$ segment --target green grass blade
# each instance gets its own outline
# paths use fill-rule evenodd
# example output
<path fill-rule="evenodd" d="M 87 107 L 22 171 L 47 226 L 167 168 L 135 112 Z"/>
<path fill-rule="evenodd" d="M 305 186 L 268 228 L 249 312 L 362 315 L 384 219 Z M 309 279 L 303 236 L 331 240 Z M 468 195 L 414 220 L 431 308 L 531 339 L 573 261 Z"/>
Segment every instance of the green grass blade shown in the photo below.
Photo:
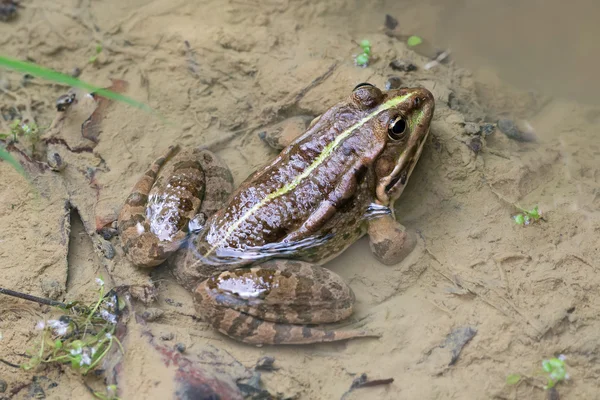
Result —
<path fill-rule="evenodd" d="M 4 148 L 0 146 L 0 159 L 4 160 L 10 164 L 12 166 L 22 175 L 27 179 L 29 180 L 29 178 L 27 174 L 23 168 L 17 160 Z"/>
<path fill-rule="evenodd" d="M 35 64 L 6 57 L 0 55 L 0 67 L 14 70 L 51 81 L 79 88 L 84 89 L 90 92 L 94 92 L 101 96 L 117 101 L 119 101 L 148 112 L 155 113 L 148 105 L 137 101 L 131 98 L 112 91 L 95 86 L 68 75 L 40 66 Z"/>

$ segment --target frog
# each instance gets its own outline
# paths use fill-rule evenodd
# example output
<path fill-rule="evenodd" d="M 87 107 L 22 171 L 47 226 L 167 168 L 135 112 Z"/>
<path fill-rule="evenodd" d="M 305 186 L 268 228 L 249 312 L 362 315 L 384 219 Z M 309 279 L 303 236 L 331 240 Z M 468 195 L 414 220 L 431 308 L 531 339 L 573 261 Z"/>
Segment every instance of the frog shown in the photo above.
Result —
<path fill-rule="evenodd" d="M 423 86 L 383 91 L 371 83 L 360 83 L 345 98 L 311 121 L 304 132 L 268 142 L 274 144 L 279 153 L 234 188 L 232 176 L 225 162 L 209 150 L 202 148 L 187 150 L 174 146 L 156 160 L 135 185 L 120 213 L 117 226 L 125 255 L 136 267 L 154 267 L 165 262 L 179 283 L 192 293 L 197 315 L 219 332 L 237 341 L 260 346 L 267 344 L 313 344 L 373 336 L 372 332 L 360 329 L 330 329 L 331 324 L 345 322 L 352 314 L 356 299 L 351 287 L 324 265 L 367 234 L 372 252 L 382 264 L 393 265 L 402 261 L 415 247 L 416 237 L 396 219 L 394 203 L 400 197 L 422 153 L 428 137 L 435 106 L 433 94 Z"/>

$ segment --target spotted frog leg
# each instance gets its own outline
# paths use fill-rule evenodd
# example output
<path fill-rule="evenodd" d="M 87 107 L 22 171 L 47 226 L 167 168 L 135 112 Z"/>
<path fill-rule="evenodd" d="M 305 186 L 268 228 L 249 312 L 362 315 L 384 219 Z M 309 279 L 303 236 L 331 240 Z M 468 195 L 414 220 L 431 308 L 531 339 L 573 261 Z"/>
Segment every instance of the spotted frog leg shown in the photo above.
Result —
<path fill-rule="evenodd" d="M 134 265 L 140 267 L 153 267 L 162 263 L 180 248 L 189 235 L 189 223 L 193 220 L 198 224 L 202 223 L 219 208 L 233 190 L 233 178 L 225 163 L 209 150 L 195 149 L 191 151 L 183 151 L 177 146 L 171 146 L 165 154 L 154 161 L 150 167 L 134 186 L 118 217 L 118 231 L 125 254 Z"/>
<path fill-rule="evenodd" d="M 270 344 L 305 344 L 331 342 L 363 337 L 379 337 L 379 335 L 364 330 L 327 330 L 313 325 L 318 324 L 328 324 L 341 321 L 349 317 L 353 312 L 355 297 L 351 288 L 335 273 L 322 267 L 305 262 L 286 260 L 273 260 L 264 263 L 257 267 L 235 269 L 214 276 L 200 283 L 194 292 L 197 312 L 202 318 L 220 332 L 241 342 L 257 345 Z"/>

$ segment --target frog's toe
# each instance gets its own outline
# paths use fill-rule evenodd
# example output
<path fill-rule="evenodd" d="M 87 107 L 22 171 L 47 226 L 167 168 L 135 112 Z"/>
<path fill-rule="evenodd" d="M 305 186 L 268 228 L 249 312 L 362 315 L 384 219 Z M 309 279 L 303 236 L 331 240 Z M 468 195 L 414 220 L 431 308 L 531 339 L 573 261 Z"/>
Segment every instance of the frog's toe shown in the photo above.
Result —
<path fill-rule="evenodd" d="M 417 242 L 415 233 L 408 230 L 390 216 L 379 218 L 370 222 L 368 231 L 371 249 L 376 258 L 385 265 L 393 265 L 399 263 L 410 254 L 415 247 Z"/>

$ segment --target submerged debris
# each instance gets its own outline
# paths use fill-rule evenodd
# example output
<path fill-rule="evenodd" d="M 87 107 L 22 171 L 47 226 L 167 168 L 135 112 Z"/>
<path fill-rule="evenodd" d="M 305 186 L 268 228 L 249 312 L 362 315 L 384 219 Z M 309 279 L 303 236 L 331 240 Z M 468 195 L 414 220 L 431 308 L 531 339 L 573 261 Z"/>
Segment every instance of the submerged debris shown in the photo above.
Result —
<path fill-rule="evenodd" d="M 362 373 L 362 374 L 355 378 L 352 383 L 348 391 L 343 395 L 341 399 L 344 400 L 353 390 L 362 388 L 373 387 L 377 386 L 390 384 L 394 382 L 393 378 L 369 380 L 366 373 Z"/>
<path fill-rule="evenodd" d="M 257 361 L 255 368 L 255 370 L 272 371 L 279 369 L 274 366 L 275 358 L 273 357 L 268 356 L 264 356 Z"/>
<path fill-rule="evenodd" d="M 13 0 L 0 0 L 0 21 L 5 22 L 10 20 L 16 17 L 18 9 L 21 5 L 19 3 Z"/>
<path fill-rule="evenodd" d="M 514 140 L 522 142 L 535 142 L 536 138 L 530 126 L 527 130 L 520 129 L 518 125 L 513 121 L 509 119 L 500 119 L 497 123 L 498 129 L 502 132 L 508 137 Z"/>
<path fill-rule="evenodd" d="M 401 87 L 402 83 L 402 81 L 400 77 L 394 76 L 390 76 L 387 80 L 385 84 L 385 88 L 386 90 L 397 89 Z"/>
<path fill-rule="evenodd" d="M 385 27 L 390 30 L 394 30 L 397 27 L 398 23 L 397 19 L 396 19 L 392 16 L 388 14 L 386 14 L 385 19 Z"/>
<path fill-rule="evenodd" d="M 417 70 L 417 66 L 411 62 L 409 61 L 396 59 L 396 60 L 391 61 L 389 65 L 393 70 L 405 72 L 409 72 Z"/>
<path fill-rule="evenodd" d="M 468 326 L 464 327 L 460 327 L 455 329 L 447 335 L 445 342 L 439 347 L 444 348 L 448 348 L 451 352 L 452 356 L 450 361 L 448 365 L 450 366 L 455 364 L 458 359 L 461 352 L 465 345 L 476 335 L 477 331 L 476 329 Z"/>
<path fill-rule="evenodd" d="M 164 313 L 164 311 L 158 308 L 146 308 L 148 309 L 144 310 L 141 316 L 145 321 L 149 322 L 154 321 L 161 317 Z"/>

